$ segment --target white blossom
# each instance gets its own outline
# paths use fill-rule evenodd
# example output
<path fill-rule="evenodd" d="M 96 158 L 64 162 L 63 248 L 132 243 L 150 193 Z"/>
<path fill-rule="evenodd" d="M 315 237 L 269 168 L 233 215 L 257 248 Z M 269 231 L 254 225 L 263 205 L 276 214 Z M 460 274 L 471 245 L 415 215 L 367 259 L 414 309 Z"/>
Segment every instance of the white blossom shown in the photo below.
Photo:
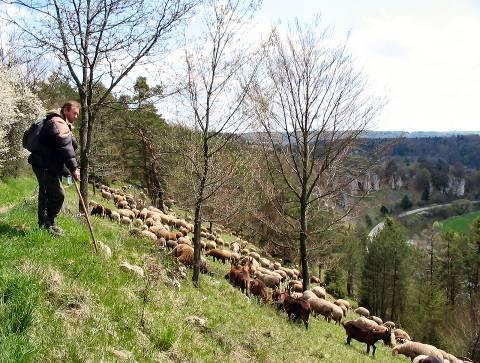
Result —
<path fill-rule="evenodd" d="M 37 96 L 32 93 L 28 86 L 22 83 L 19 74 L 16 70 L 11 68 L 7 69 L 4 65 L 0 64 L 0 102 L 0 171 L 8 163 L 27 156 L 28 152 L 22 148 L 21 141 L 24 130 L 35 120 L 45 113 L 40 101 Z"/>

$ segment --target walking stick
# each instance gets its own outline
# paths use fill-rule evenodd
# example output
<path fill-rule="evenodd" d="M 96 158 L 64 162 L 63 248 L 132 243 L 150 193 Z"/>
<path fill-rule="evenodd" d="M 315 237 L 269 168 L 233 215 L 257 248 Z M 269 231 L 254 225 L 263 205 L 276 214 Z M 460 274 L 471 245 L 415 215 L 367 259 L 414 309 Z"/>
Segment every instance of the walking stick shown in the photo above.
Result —
<path fill-rule="evenodd" d="M 85 205 L 84 200 L 81 194 L 76 181 L 72 174 L 72 179 L 74 183 L 75 187 L 76 190 L 79 197 L 84 214 L 90 231 L 92 238 L 92 242 L 96 253 L 98 253 L 97 243 L 94 235 L 93 230 L 88 217 L 88 212 Z"/>

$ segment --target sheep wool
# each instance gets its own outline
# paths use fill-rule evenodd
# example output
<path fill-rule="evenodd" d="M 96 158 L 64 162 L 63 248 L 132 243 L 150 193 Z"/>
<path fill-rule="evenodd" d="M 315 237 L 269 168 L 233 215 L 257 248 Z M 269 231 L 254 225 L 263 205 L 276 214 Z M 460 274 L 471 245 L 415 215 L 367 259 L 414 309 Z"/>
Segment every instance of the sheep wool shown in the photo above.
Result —
<path fill-rule="evenodd" d="M 396 346 L 392 349 L 392 355 L 394 356 L 400 354 L 402 354 L 412 359 L 413 359 L 419 355 L 424 355 L 433 357 L 438 359 L 443 363 L 443 356 L 439 350 L 435 347 L 431 345 L 425 344 L 418 342 L 414 342 L 410 341 Z"/>
<path fill-rule="evenodd" d="M 363 307 L 359 307 L 355 309 L 354 312 L 365 317 L 369 317 L 370 315 L 370 311 Z"/>

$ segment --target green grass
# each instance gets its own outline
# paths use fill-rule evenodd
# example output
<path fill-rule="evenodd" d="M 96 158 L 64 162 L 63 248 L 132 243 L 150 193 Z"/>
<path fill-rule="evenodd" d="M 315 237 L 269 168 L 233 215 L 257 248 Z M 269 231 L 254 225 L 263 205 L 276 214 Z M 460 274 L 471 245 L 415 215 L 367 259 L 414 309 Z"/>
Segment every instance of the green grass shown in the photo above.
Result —
<path fill-rule="evenodd" d="M 200 288 L 192 287 L 190 270 L 185 280 L 180 279 L 177 264 L 167 252 L 160 250 L 150 241 L 133 237 L 124 229 L 105 220 L 91 218 L 97 238 L 107 244 L 113 250 L 113 257 L 108 259 L 94 254 L 86 225 L 71 212 L 76 204 L 73 188 L 67 188 L 67 212 L 58 217 L 58 222 L 66 232 L 66 237 L 56 237 L 36 228 L 36 201 L 30 197 L 36 184 L 30 180 L 20 180 L 1 184 L 2 188 L 6 187 L 16 196 L 2 197 L 2 203 L 13 204 L 12 208 L 0 215 L 0 361 L 31 362 L 109 362 L 120 361 L 117 351 L 126 352 L 126 361 L 151 362 L 367 362 L 409 362 L 406 358 L 393 358 L 389 348 L 378 342 L 376 357 L 366 356 L 366 345 L 353 341 L 351 346 L 346 346 L 344 329 L 317 318 L 311 318 L 308 331 L 300 324 L 288 322 L 286 315 L 278 312 L 270 305 L 262 305 L 247 299 L 236 289 L 229 285 L 223 277 L 229 266 L 209 261 L 210 275 L 202 275 Z M 148 287 L 144 279 L 122 271 L 118 267 L 123 260 L 144 267 L 151 282 Z M 198 326 L 187 321 L 192 315 L 204 319 L 205 324 Z M 179 288 L 172 284 L 172 278 L 181 281 Z M 144 309 L 144 326 L 140 323 Z M 144 296 L 148 297 L 144 306 Z"/>
<path fill-rule="evenodd" d="M 444 231 L 467 232 L 474 220 L 480 217 L 480 211 L 475 211 L 477 212 L 473 212 L 458 216 L 455 216 L 442 221 L 442 226 Z"/>

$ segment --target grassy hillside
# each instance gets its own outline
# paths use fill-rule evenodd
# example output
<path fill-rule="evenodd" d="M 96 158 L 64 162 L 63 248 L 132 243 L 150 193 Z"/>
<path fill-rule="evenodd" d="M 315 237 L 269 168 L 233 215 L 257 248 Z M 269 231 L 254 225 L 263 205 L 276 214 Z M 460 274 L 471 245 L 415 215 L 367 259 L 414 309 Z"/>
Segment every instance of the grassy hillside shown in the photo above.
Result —
<path fill-rule="evenodd" d="M 344 329 L 317 318 L 311 318 L 308 331 L 300 324 L 288 323 L 285 313 L 278 313 L 271 305 L 261 305 L 244 297 L 240 292 L 229 285 L 223 277 L 229 267 L 209 261 L 210 275 L 202 275 L 200 288 L 194 288 L 190 282 L 191 270 L 184 279 L 174 259 L 150 241 L 130 236 L 126 229 L 101 219 L 92 219 L 97 238 L 112 248 L 113 257 L 109 259 L 93 254 L 87 227 L 73 212 L 76 201 L 73 188 L 68 188 L 67 209 L 58 219 L 58 223 L 65 229 L 66 237 L 56 237 L 36 228 L 35 183 L 30 178 L 0 182 L 0 207 L 11 206 L 0 211 L 0 362 L 105 362 L 124 361 L 135 362 L 318 362 L 409 362 L 404 358 L 392 358 L 389 348 L 378 341 L 376 359 L 366 355 L 366 346 L 354 341 L 351 346 L 346 346 Z M 124 261 L 141 266 L 146 270 L 145 278 L 119 270 L 119 264 Z"/>
<path fill-rule="evenodd" d="M 457 232 L 467 232 L 474 220 L 480 217 L 480 211 L 476 211 L 462 215 L 449 218 L 441 222 L 445 231 L 451 230 Z"/>

